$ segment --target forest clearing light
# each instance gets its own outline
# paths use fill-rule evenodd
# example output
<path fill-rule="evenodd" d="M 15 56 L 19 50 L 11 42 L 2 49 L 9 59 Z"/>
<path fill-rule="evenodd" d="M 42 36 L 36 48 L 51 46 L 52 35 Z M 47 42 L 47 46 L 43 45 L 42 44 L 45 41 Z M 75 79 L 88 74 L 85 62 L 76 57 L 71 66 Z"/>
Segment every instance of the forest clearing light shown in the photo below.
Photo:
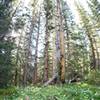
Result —
<path fill-rule="evenodd" d="M 27 6 L 31 0 L 23 0 L 25 6 Z"/>
<path fill-rule="evenodd" d="M 87 11 L 88 9 L 87 3 L 86 5 L 87 0 L 65 0 L 63 1 L 67 1 L 67 2 L 69 6 L 72 11 L 73 15 L 74 13 L 76 23 L 79 24 L 80 20 L 78 12 L 76 7 L 75 6 L 75 1 L 78 2 L 80 2 L 84 7 L 84 9 L 85 7 Z M 29 0 L 23 0 L 25 6 L 28 6 L 29 3 L 33 1 Z M 43 1 L 44 0 L 38 0 L 37 3 L 38 1 L 38 6 L 40 6 Z"/>
<path fill-rule="evenodd" d="M 63 1 L 67 1 L 68 4 L 71 10 L 74 15 L 76 23 L 79 24 L 80 22 L 80 20 L 78 12 L 76 7 L 75 6 L 75 2 L 80 2 L 88 12 L 88 8 L 87 1 L 90 1 L 88 0 L 65 0 Z M 23 1 L 25 6 L 28 6 L 29 3 L 33 1 L 31 0 L 21 0 Z M 39 0 L 37 1 L 39 6 L 40 5 L 42 5 L 40 4 L 44 1 L 43 0 Z M 99 1 L 100 3 L 100 0 L 98 0 Z"/>
<path fill-rule="evenodd" d="M 88 1 L 90 0 L 63 0 L 67 2 L 74 16 L 74 19 L 77 24 L 81 23 L 80 22 L 80 19 L 77 9 L 75 5 L 75 2 L 79 3 L 80 2 L 84 7 L 87 11 L 89 10 L 87 2 Z M 21 0 L 23 1 L 25 6 L 28 6 L 29 3 L 31 2 L 31 4 L 33 0 Z M 39 7 L 43 1 L 44 0 L 37 0 L 38 4 Z M 97 0 L 99 1 L 100 1 L 100 0 Z M 37 6 L 37 8 L 38 8 L 38 7 Z"/>
<path fill-rule="evenodd" d="M 73 14 L 74 14 L 75 21 L 78 25 L 80 23 L 80 19 L 77 9 L 75 5 L 75 2 L 79 3 L 80 2 L 88 12 L 88 8 L 87 1 L 89 0 L 67 0 L 67 1 L 68 4 Z M 66 0 L 65 0 L 65 1 L 66 1 Z"/>

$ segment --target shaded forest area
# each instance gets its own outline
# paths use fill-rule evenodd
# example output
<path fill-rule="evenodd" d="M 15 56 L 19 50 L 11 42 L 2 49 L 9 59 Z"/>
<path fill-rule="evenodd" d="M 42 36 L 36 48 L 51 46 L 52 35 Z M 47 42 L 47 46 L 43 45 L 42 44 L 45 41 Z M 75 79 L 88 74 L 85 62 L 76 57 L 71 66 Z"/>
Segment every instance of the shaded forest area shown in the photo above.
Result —
<path fill-rule="evenodd" d="M 69 0 L 0 0 L 0 100 L 84 100 L 100 100 L 100 0 L 85 0 L 88 7 L 84 7 L 78 0 L 74 0 L 74 5 L 72 9 L 69 4 Z M 74 14 L 73 10 L 76 10 L 76 14 Z M 78 16 L 77 21 L 75 18 L 76 15 Z"/>

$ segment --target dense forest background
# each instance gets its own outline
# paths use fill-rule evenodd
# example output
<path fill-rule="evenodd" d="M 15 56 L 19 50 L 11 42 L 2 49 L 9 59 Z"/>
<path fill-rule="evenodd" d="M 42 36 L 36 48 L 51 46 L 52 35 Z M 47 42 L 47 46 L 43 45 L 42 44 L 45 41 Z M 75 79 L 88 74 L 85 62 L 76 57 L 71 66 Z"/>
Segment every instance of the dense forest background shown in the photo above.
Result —
<path fill-rule="evenodd" d="M 20 87 L 23 86 L 25 87 L 30 85 L 41 86 L 68 84 L 77 83 L 84 83 L 92 85 L 100 86 L 100 0 L 87 0 L 86 2 L 87 8 L 82 5 L 81 3 L 76 0 L 73 1 L 75 6 L 73 8 L 69 6 L 68 0 L 28 0 L 26 4 L 24 0 L 0 0 L 0 88 L 4 88 L 14 86 Z M 62 99 L 42 99 L 45 100 L 64 100 Z M 74 14 L 72 9 L 75 9 L 77 13 Z M 76 14 L 79 17 L 77 20 L 75 19 Z M 32 100 L 27 98 L 22 100 L 30 100 Z M 41 100 L 39 99 L 31 99 L 34 100 Z M 83 100 L 89 100 L 88 98 Z M 98 100 L 96 99 L 90 99 L 93 100 Z M 17 100 L 21 100 L 23 99 L 19 99 Z M 68 99 L 63 99 L 66 100 Z M 74 99 L 77 100 L 79 99 Z"/>

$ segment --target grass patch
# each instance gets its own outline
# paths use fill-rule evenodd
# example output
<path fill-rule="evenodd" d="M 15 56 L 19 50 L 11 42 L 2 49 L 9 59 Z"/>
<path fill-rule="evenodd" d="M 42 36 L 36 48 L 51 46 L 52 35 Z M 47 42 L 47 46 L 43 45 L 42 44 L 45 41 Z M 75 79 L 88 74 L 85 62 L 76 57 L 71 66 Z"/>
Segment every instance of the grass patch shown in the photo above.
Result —
<path fill-rule="evenodd" d="M 100 87 L 92 86 L 84 83 L 82 84 L 77 84 L 61 85 L 52 86 L 42 87 L 29 87 L 29 86 L 25 88 L 16 88 L 16 92 L 12 93 L 12 95 L 8 95 L 2 96 L 2 99 L 0 99 L 1 100 L 25 100 L 26 97 L 30 98 L 30 100 L 100 100 Z"/>

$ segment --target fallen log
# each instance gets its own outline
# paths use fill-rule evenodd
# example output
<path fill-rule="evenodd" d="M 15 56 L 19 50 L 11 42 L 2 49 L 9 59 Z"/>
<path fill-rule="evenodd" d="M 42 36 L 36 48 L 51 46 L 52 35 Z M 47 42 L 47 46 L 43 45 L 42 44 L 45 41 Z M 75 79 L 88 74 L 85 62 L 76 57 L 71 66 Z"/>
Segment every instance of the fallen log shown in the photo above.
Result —
<path fill-rule="evenodd" d="M 52 83 L 52 82 L 56 82 L 58 77 L 58 75 L 56 73 L 50 80 L 44 83 L 44 86 L 46 86 Z"/>

